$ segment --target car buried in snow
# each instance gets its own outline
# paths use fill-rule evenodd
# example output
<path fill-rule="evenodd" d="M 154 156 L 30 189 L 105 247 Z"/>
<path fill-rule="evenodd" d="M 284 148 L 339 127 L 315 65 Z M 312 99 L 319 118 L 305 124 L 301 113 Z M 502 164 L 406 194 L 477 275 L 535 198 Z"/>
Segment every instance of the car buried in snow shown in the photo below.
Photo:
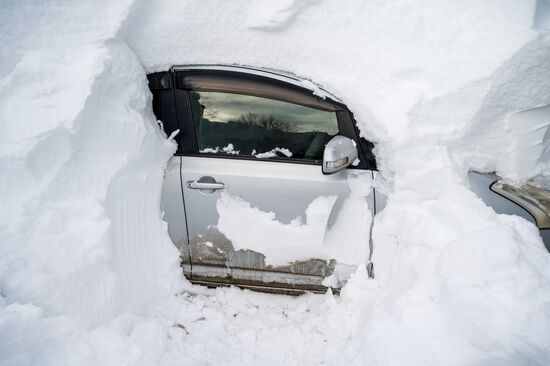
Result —
<path fill-rule="evenodd" d="M 325 292 L 329 287 L 337 293 L 355 266 L 349 262 L 368 263 L 373 250 L 368 228 L 365 238 L 359 234 L 356 240 L 362 248 L 353 251 L 357 257 L 347 261 L 339 260 L 323 247 L 337 246 L 339 239 L 331 236 L 332 243 L 327 244 L 328 231 L 335 228 L 346 199 L 350 194 L 349 176 L 365 177 L 372 182 L 377 174 L 373 144 L 361 137 L 352 113 L 341 101 L 310 81 L 283 72 L 239 66 L 211 65 L 173 66 L 169 71 L 148 74 L 149 86 L 153 96 L 153 110 L 168 136 L 179 130 L 175 138 L 179 148 L 166 168 L 162 197 L 162 204 L 170 236 L 181 251 L 181 262 L 184 274 L 191 282 L 208 286 L 235 285 L 246 288 L 277 293 L 298 294 L 308 291 Z M 499 180 L 496 175 L 471 172 L 469 176 L 470 188 L 497 212 L 519 215 L 536 224 L 540 229 L 546 245 L 550 246 L 550 197 L 548 192 L 532 186 L 516 187 Z M 385 206 L 385 197 L 367 182 L 368 191 L 362 193 L 371 218 Z M 340 244 L 350 245 L 350 235 Z M 306 222 L 301 221 L 305 211 Z"/>

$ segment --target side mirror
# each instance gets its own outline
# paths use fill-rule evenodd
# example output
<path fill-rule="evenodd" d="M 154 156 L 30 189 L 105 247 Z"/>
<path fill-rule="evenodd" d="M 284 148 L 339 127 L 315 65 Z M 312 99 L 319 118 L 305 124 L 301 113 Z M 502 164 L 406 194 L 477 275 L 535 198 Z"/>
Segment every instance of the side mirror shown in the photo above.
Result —
<path fill-rule="evenodd" d="M 333 174 L 347 167 L 357 159 L 358 155 L 356 144 L 352 139 L 339 135 L 332 138 L 325 146 L 323 155 L 322 170 L 323 174 Z"/>

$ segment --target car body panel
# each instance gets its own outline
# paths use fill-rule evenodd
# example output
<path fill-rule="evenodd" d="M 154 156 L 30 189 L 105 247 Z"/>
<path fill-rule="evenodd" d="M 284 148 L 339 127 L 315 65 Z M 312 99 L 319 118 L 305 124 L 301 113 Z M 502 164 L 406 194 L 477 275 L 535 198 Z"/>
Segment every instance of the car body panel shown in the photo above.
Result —
<path fill-rule="evenodd" d="M 496 213 L 502 214 L 517 215 L 536 225 L 535 218 L 528 212 L 520 206 L 512 201 L 496 193 L 491 190 L 491 185 L 500 179 L 496 174 L 488 173 L 469 172 L 468 178 L 470 189 L 489 206 L 493 208 Z M 549 228 L 544 230 L 540 230 L 541 237 L 547 249 L 550 251 L 550 232 Z"/>
<path fill-rule="evenodd" d="M 223 192 L 245 201 L 262 211 L 275 213 L 277 221 L 287 224 L 299 216 L 303 216 L 309 204 L 319 197 L 331 195 L 337 197 L 325 226 L 318 227 L 322 232 L 313 234 L 323 238 L 326 230 L 334 221 L 343 202 L 350 193 L 345 169 L 333 175 L 323 175 L 320 166 L 278 162 L 263 160 L 254 161 L 208 157 L 182 157 L 182 182 L 192 181 L 207 176 L 212 177 L 218 182 L 223 182 L 225 186 L 223 190 L 207 193 L 184 186 L 184 192 L 190 241 L 187 246 L 182 247 L 182 258 L 185 272 L 194 279 L 270 286 L 309 289 L 315 288 L 322 289 L 322 280 L 332 274 L 336 261 L 329 258 L 311 258 L 296 260 L 280 265 L 271 265 L 266 262 L 264 253 L 247 248 L 237 249 L 233 244 L 216 226 L 220 217 L 217 205 Z M 280 243 L 282 250 L 293 250 L 285 243 Z"/>

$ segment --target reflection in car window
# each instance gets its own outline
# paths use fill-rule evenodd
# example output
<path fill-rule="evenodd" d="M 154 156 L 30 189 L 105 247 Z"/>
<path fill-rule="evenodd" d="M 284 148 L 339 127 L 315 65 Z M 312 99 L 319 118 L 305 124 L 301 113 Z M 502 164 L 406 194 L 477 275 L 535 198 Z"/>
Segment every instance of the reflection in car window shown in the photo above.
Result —
<path fill-rule="evenodd" d="M 327 142 L 338 133 L 338 127 L 336 113 L 312 108 L 296 104 L 265 98 L 246 95 L 219 92 L 191 91 L 191 105 L 200 153 L 205 154 L 240 155 L 260 158 L 289 158 L 313 160 L 321 160 L 324 147 Z"/>

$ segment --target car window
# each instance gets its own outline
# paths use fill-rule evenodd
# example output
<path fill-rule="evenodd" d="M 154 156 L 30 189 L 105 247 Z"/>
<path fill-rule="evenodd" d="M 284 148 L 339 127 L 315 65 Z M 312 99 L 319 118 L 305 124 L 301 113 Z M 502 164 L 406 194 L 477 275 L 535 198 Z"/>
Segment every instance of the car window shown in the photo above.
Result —
<path fill-rule="evenodd" d="M 190 91 L 192 111 L 200 154 L 239 155 L 261 159 L 268 158 L 286 158 L 312 160 L 321 160 L 325 144 L 334 136 L 338 134 L 338 126 L 336 113 L 272 99 L 247 95 L 222 92 Z"/>

